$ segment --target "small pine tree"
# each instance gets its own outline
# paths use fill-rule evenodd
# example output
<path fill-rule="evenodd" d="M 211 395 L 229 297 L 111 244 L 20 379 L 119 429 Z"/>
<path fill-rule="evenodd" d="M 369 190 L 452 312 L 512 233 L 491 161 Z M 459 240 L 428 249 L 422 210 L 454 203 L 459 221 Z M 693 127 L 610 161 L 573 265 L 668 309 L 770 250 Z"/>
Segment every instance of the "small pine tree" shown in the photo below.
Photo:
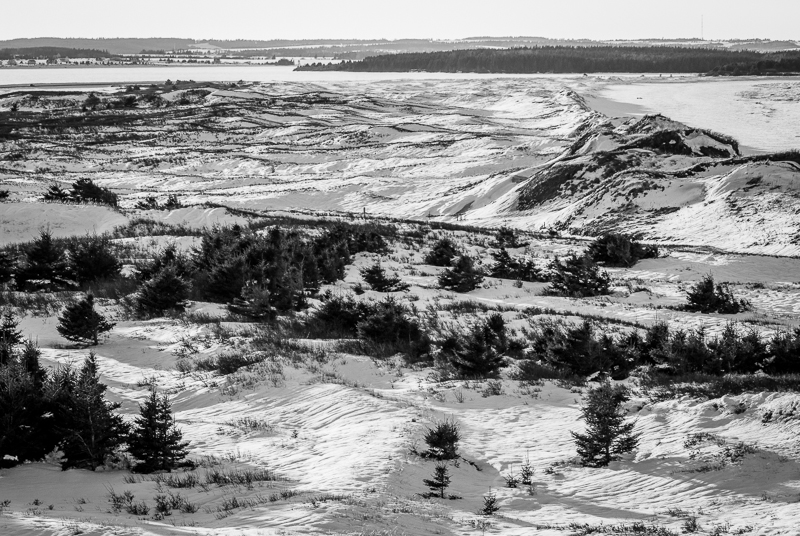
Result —
<path fill-rule="evenodd" d="M 16 271 L 16 258 L 10 251 L 4 250 L 0 250 L 0 288 L 12 280 Z"/>
<path fill-rule="evenodd" d="M 549 291 L 553 294 L 571 297 L 588 297 L 609 294 L 610 277 L 605 271 L 601 272 L 597 264 L 587 255 L 579 256 L 572 254 L 562 260 L 557 257 L 550 263 L 551 283 Z"/>
<path fill-rule="evenodd" d="M 495 234 L 495 246 L 499 248 L 517 248 L 526 246 L 527 242 L 520 241 L 519 236 L 519 232 L 515 229 L 508 227 L 500 227 Z"/>
<path fill-rule="evenodd" d="M 491 516 L 500 510 L 497 497 L 490 489 L 488 495 L 483 497 L 484 501 L 484 505 L 478 512 L 479 515 L 487 516 Z"/>
<path fill-rule="evenodd" d="M 141 285 L 136 300 L 137 308 L 141 316 L 160 315 L 172 310 L 179 311 L 184 311 L 191 286 L 182 278 L 177 275 L 175 265 L 168 264 L 150 279 Z"/>
<path fill-rule="evenodd" d="M 453 259 L 459 254 L 459 250 L 455 243 L 448 238 L 442 238 L 436 242 L 428 253 L 424 258 L 424 263 L 436 266 L 448 267 L 451 266 Z"/>
<path fill-rule="evenodd" d="M 9 345 L 18 345 L 22 340 L 22 332 L 18 330 L 19 322 L 12 309 L 5 310 L 0 318 L 0 341 Z"/>
<path fill-rule="evenodd" d="M 119 275 L 121 264 L 111 250 L 111 243 L 108 236 L 90 235 L 82 239 L 75 241 L 68 246 L 70 271 L 78 283 L 82 284 L 111 278 Z"/>
<path fill-rule="evenodd" d="M 52 184 L 44 194 L 44 201 L 59 202 L 65 202 L 69 200 L 70 196 L 68 192 L 64 191 L 62 187 L 58 184 Z"/>
<path fill-rule="evenodd" d="M 423 479 L 423 483 L 431 490 L 431 495 L 440 497 L 441 498 L 445 498 L 445 492 L 451 481 L 447 464 L 441 462 L 436 464 L 433 475 L 431 479 Z"/>
<path fill-rule="evenodd" d="M 272 319 L 276 316 L 276 311 L 270 304 L 270 294 L 266 284 L 258 284 L 255 280 L 250 280 L 244 286 L 241 293 L 241 298 L 234 298 L 233 303 L 229 304 L 228 308 L 231 312 L 245 316 L 257 320 L 267 320 Z"/>
<path fill-rule="evenodd" d="M 577 447 L 577 451 L 583 465 L 591 467 L 600 467 L 607 466 L 610 462 L 620 459 L 621 455 L 633 451 L 638 444 L 639 434 L 633 434 L 635 423 L 631 422 L 625 422 L 625 412 L 622 406 L 629 398 L 627 389 L 621 385 L 613 386 L 607 381 L 596 388 L 589 391 L 586 403 L 581 410 L 583 418 L 586 423 L 586 434 L 571 432 Z"/>
<path fill-rule="evenodd" d="M 590 244 L 588 248 L 587 253 L 594 261 L 603 263 L 607 266 L 615 266 L 630 267 L 636 264 L 640 259 L 654 258 L 658 257 L 658 248 L 655 246 L 647 246 L 640 243 L 627 235 L 618 233 L 606 233 Z"/>
<path fill-rule="evenodd" d="M 456 422 L 451 420 L 445 420 L 437 423 L 433 428 L 428 428 L 423 438 L 428 446 L 427 455 L 440 460 L 456 459 L 458 456 L 458 444 L 461 438 L 460 432 L 460 428 Z"/>
<path fill-rule="evenodd" d="M 377 262 L 371 266 L 365 267 L 360 269 L 360 273 L 366 283 L 368 283 L 372 289 L 378 292 L 401 292 L 409 289 L 410 285 L 404 282 L 396 275 L 388 276 L 380 264 Z"/>
<path fill-rule="evenodd" d="M 521 467 L 520 474 L 520 482 L 524 485 L 533 485 L 533 475 L 535 471 L 533 466 L 530 462 L 528 455 L 526 454 L 525 460 Z"/>
<path fill-rule="evenodd" d="M 69 286 L 69 269 L 65 259 L 64 248 L 55 242 L 49 229 L 45 229 L 40 232 L 39 237 L 27 248 L 21 268 L 17 270 L 15 275 L 18 286 L 22 288 L 33 289 L 51 289 L 60 287 Z"/>
<path fill-rule="evenodd" d="M 64 311 L 59 317 L 59 324 L 56 329 L 60 335 L 70 341 L 98 345 L 100 335 L 111 330 L 115 324 L 107 321 L 105 317 L 94 310 L 94 298 L 92 294 L 88 294 L 84 299 L 67 306 Z"/>
<path fill-rule="evenodd" d="M 708 313 L 735 314 L 750 309 L 750 304 L 745 300 L 739 300 L 735 298 L 729 286 L 725 283 L 721 283 L 715 284 L 712 274 L 708 274 L 687 292 L 687 301 L 686 310 L 695 312 Z"/>
<path fill-rule="evenodd" d="M 495 262 L 491 267 L 489 273 L 491 277 L 506 279 L 516 279 L 519 269 L 519 263 L 511 257 L 505 248 L 500 248 L 499 251 L 491 254 Z"/>
<path fill-rule="evenodd" d="M 95 469 L 103 464 L 123 443 L 128 432 L 128 427 L 120 415 L 114 413 L 122 404 L 108 402 L 103 395 L 108 387 L 100 382 L 95 354 L 90 353 L 76 378 L 68 374 L 60 387 L 58 403 L 57 426 L 64 438 L 61 446 L 65 459 L 62 463 L 62 470 L 73 467 Z"/>
<path fill-rule="evenodd" d="M 482 282 L 484 278 L 483 272 L 475 266 L 473 259 L 465 255 L 461 255 L 455 262 L 452 268 L 445 269 L 439 276 L 438 281 L 440 287 L 449 290 L 460 293 L 469 292 L 478 287 Z"/>
<path fill-rule="evenodd" d="M 139 472 L 151 472 L 159 470 L 173 470 L 186 458 L 188 442 L 182 441 L 182 434 L 176 425 L 169 400 L 168 395 L 159 396 L 154 387 L 144 405 L 140 405 L 140 413 L 128 438 L 128 452 L 141 462 L 134 469 Z"/>
<path fill-rule="evenodd" d="M 443 353 L 447 356 L 449 361 L 462 376 L 470 378 L 479 378 L 496 377 L 504 362 L 503 352 L 507 346 L 504 322 L 499 326 L 493 325 L 488 321 L 475 325 L 467 334 L 444 342 L 443 347 Z"/>

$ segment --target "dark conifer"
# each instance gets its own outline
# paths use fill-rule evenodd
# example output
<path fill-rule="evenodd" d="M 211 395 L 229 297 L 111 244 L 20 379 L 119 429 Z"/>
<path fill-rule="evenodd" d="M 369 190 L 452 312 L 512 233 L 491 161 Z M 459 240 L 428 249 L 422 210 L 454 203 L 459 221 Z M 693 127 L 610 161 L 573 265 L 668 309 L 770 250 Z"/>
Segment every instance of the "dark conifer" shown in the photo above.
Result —
<path fill-rule="evenodd" d="M 459 254 L 459 250 L 455 243 L 450 238 L 442 238 L 436 242 L 428 253 L 424 258 L 424 263 L 436 266 L 449 267 L 455 257 Z"/>
<path fill-rule="evenodd" d="M 139 472 L 151 472 L 159 470 L 173 470 L 186 458 L 188 442 L 182 441 L 182 434 L 176 425 L 167 394 L 159 396 L 154 387 L 144 404 L 140 406 L 140 414 L 137 418 L 128 439 L 128 452 L 141 462 L 134 469 Z"/>
<path fill-rule="evenodd" d="M 735 298 L 727 283 L 722 283 L 715 284 L 714 278 L 711 274 L 707 274 L 687 292 L 687 301 L 686 310 L 707 313 L 735 314 L 750 309 L 750 304 L 745 300 L 739 300 Z"/>
<path fill-rule="evenodd" d="M 627 389 L 622 385 L 612 386 L 609 382 L 605 382 L 596 388 L 589 391 L 585 405 L 581 409 L 582 415 L 586 425 L 586 434 L 571 432 L 577 447 L 577 451 L 583 465 L 591 467 L 600 467 L 607 466 L 610 462 L 620 459 L 621 455 L 630 452 L 638 446 L 639 434 L 633 433 L 635 423 L 626 421 L 623 405 L 629 398 Z"/>
<path fill-rule="evenodd" d="M 454 420 L 444 420 L 439 422 L 432 428 L 427 429 L 424 438 L 428 448 L 425 455 L 441 460 L 457 459 L 458 455 L 458 444 L 461 438 L 460 427 Z"/>
<path fill-rule="evenodd" d="M 252 280 L 247 282 L 242 290 L 240 298 L 234 298 L 233 303 L 229 304 L 228 308 L 231 312 L 245 316 L 257 320 L 268 320 L 274 318 L 276 314 L 275 310 L 270 304 L 270 294 L 266 284 L 259 284 Z"/>
<path fill-rule="evenodd" d="M 81 284 L 112 278 L 119 274 L 121 266 L 118 260 L 111 250 L 110 239 L 106 236 L 89 235 L 84 238 L 75 241 L 68 245 L 70 270 L 75 280 Z"/>
<path fill-rule="evenodd" d="M 398 292 L 407 290 L 411 286 L 404 282 L 395 274 L 388 276 L 385 271 L 377 261 L 371 266 L 364 267 L 360 269 L 360 273 L 366 283 L 374 290 L 378 292 Z"/>
<path fill-rule="evenodd" d="M 54 432 L 53 406 L 41 387 L 46 374 L 39 367 L 38 374 L 30 374 L 26 369 L 26 364 L 14 350 L 9 361 L 0 365 L 0 468 L 9 467 L 27 461 L 36 461 L 41 459 L 56 446 L 57 436 Z"/>
<path fill-rule="evenodd" d="M 517 278 L 519 270 L 519 263 L 511 257 L 505 248 L 501 248 L 496 252 L 492 253 L 492 255 L 494 262 L 490 269 L 489 274 L 492 277 L 507 279 Z"/>
<path fill-rule="evenodd" d="M 478 287 L 483 281 L 484 277 L 483 272 L 475 266 L 473 259 L 465 255 L 458 257 L 453 266 L 443 271 L 439 276 L 438 280 L 440 288 L 462 293 L 471 291 Z"/>
<path fill-rule="evenodd" d="M 0 250 L 0 288 L 13 279 L 16 271 L 16 257 L 10 251 L 4 250 Z"/>
<path fill-rule="evenodd" d="M 573 297 L 588 297 L 609 294 L 610 277 L 605 271 L 601 271 L 596 263 L 587 255 L 579 256 L 572 254 L 562 260 L 556 257 L 550 265 L 550 292 L 557 295 Z"/>
<path fill-rule="evenodd" d="M 22 340 L 22 332 L 17 329 L 19 325 L 19 321 L 14 313 L 12 309 L 5 310 L 0 318 L 0 343 L 4 343 L 13 346 L 19 344 Z"/>
<path fill-rule="evenodd" d="M 92 294 L 88 294 L 85 298 L 73 304 L 67 306 L 64 311 L 59 317 L 59 324 L 57 328 L 59 334 L 70 341 L 94 345 L 98 344 L 100 335 L 111 330 L 115 324 L 107 321 L 105 317 L 94 309 L 94 298 Z"/>
<path fill-rule="evenodd" d="M 69 271 L 63 248 L 55 242 L 48 228 L 41 231 L 39 236 L 26 251 L 22 265 L 17 271 L 16 276 L 17 283 L 21 288 L 36 289 L 52 289 L 69 285 Z"/>
<path fill-rule="evenodd" d="M 64 190 L 60 185 L 56 183 L 49 186 L 48 190 L 44 193 L 44 201 L 59 202 L 67 202 L 70 198 L 70 194 Z"/>
<path fill-rule="evenodd" d="M 62 463 L 62 470 L 74 467 L 94 470 L 105 463 L 115 452 L 123 442 L 128 432 L 128 428 L 121 416 L 114 413 L 122 404 L 108 402 L 104 396 L 107 386 L 100 383 L 95 354 L 90 353 L 76 378 L 62 386 L 57 423 L 58 427 L 64 438 L 61 446 L 65 459 Z"/>
<path fill-rule="evenodd" d="M 161 315 L 169 311 L 184 311 L 191 287 L 185 280 L 177 275 L 175 264 L 168 264 L 150 279 L 141 285 L 136 300 L 137 308 L 142 316 Z"/>
<path fill-rule="evenodd" d="M 483 507 L 478 511 L 479 515 L 487 516 L 491 516 L 501 509 L 500 508 L 496 495 L 490 489 L 488 495 L 483 497 L 484 501 Z"/>
<path fill-rule="evenodd" d="M 658 257 L 658 249 L 654 246 L 647 246 L 638 242 L 627 235 L 618 233 L 606 233 L 590 244 L 586 253 L 596 262 L 600 262 L 608 266 L 616 266 L 629 267 L 635 265 L 640 259 L 654 258 Z"/>
<path fill-rule="evenodd" d="M 447 464 L 442 462 L 436 464 L 434 472 L 431 479 L 423 479 L 423 483 L 431 490 L 431 495 L 440 497 L 441 498 L 445 498 L 445 492 L 451 481 Z"/>
<path fill-rule="evenodd" d="M 526 246 L 527 242 L 520 241 L 519 236 L 519 232 L 515 229 L 508 227 L 500 227 L 495 234 L 495 247 L 502 248 L 517 248 Z"/>

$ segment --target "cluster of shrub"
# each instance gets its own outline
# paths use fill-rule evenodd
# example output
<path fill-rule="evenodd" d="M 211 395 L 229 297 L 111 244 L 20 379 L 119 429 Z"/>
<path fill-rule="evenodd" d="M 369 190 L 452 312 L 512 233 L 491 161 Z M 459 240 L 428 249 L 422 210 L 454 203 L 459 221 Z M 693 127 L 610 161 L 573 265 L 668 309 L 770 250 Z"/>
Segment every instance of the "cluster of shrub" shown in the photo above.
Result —
<path fill-rule="evenodd" d="M 161 204 L 155 196 L 147 196 L 144 200 L 137 202 L 136 207 L 137 209 L 146 210 L 172 210 L 182 208 L 183 206 L 176 194 L 169 194 L 166 201 Z"/>
<path fill-rule="evenodd" d="M 517 341 L 509 339 L 506 323 L 501 314 L 495 313 L 463 330 L 451 330 L 434 339 L 434 329 L 424 323 L 417 310 L 388 296 L 381 301 L 358 300 L 351 296 L 326 293 L 321 296 L 323 303 L 312 312 L 307 322 L 316 332 L 335 337 L 360 339 L 365 346 L 364 350 L 372 355 L 385 356 L 402 353 L 412 362 L 430 360 L 436 355 L 440 360 L 440 365 L 458 376 L 471 378 L 496 376 L 504 364 L 506 356 L 521 356 L 522 345 Z"/>
<path fill-rule="evenodd" d="M 40 366 L 40 351 L 33 342 L 23 340 L 13 313 L 5 312 L 0 327 L 0 467 L 10 467 L 20 463 L 40 460 L 57 450 L 61 451 L 61 467 L 95 469 L 106 464 L 119 463 L 123 446 L 134 460 L 134 470 L 144 472 L 172 469 L 182 464 L 187 452 L 187 445 L 175 423 L 168 398 L 152 390 L 133 426 L 128 425 L 116 411 L 121 404 L 109 402 L 105 396 L 106 386 L 100 382 L 96 357 L 90 353 L 79 369 L 64 365 L 49 371 Z"/>
<path fill-rule="evenodd" d="M 554 377 L 547 374 L 559 373 L 585 377 L 597 372 L 606 373 L 616 379 L 623 379 L 635 368 L 648 365 L 659 374 L 677 376 L 694 373 L 714 375 L 763 373 L 772 374 L 800 374 L 800 329 L 775 333 L 765 341 L 755 329 L 740 331 L 732 323 L 727 325 L 719 336 L 708 337 L 702 327 L 692 331 L 670 330 L 665 323 L 656 323 L 642 332 L 635 330 L 616 336 L 601 332 L 588 320 L 576 325 L 554 320 L 541 322 L 528 335 L 529 348 L 528 359 L 519 362 L 521 377 Z"/>
<path fill-rule="evenodd" d="M 608 233 L 596 239 L 582 256 L 574 253 L 562 258 L 557 257 L 550 262 L 546 270 L 541 270 L 531 259 L 510 256 L 506 248 L 525 247 L 525 243 L 521 242 L 517 231 L 509 228 L 500 228 L 496 233 L 494 245 L 498 250 L 492 253 L 493 262 L 486 271 L 478 267 L 472 258 L 461 253 L 456 244 L 448 238 L 441 239 L 434 244 L 424 260 L 427 264 L 446 267 L 439 277 L 439 287 L 457 292 L 468 292 L 478 287 L 486 276 L 532 282 L 550 282 L 548 294 L 573 297 L 588 297 L 609 294 L 610 276 L 601 269 L 601 265 L 629 267 L 643 259 L 658 257 L 657 247 L 644 245 L 624 234 Z"/>
<path fill-rule="evenodd" d="M 90 203 L 107 205 L 113 207 L 118 207 L 118 195 L 107 188 L 101 187 L 97 185 L 90 179 L 83 178 L 73 182 L 70 190 L 65 190 L 58 184 L 51 185 L 45 193 L 43 199 L 49 202 L 74 203 Z"/>
<path fill-rule="evenodd" d="M 276 313 L 302 309 L 307 305 L 307 296 L 317 291 L 321 285 L 341 278 L 352 254 L 362 251 L 384 252 L 388 249 L 383 233 L 390 232 L 380 226 L 359 225 L 342 223 L 333 225 L 313 238 L 297 229 L 268 228 L 262 231 L 236 226 L 201 231 L 199 245 L 186 255 L 173 246 L 164 247 L 152 260 L 137 263 L 138 288 L 134 298 L 126 301 L 137 315 L 147 317 L 183 310 L 189 298 L 231 304 L 231 311 L 255 319 L 273 317 Z M 121 262 L 109 235 L 93 235 L 56 240 L 48 230 L 42 230 L 38 238 L 29 243 L 0 250 L 0 285 L 14 281 L 17 289 L 27 291 L 44 290 L 85 289 L 98 282 L 120 280 Z"/>
<path fill-rule="evenodd" d="M 121 263 L 114 253 L 111 240 L 107 235 L 90 235 L 65 239 L 55 239 L 49 230 L 44 228 L 33 242 L 14 246 L 8 246 L 0 251 L 0 286 L 13 281 L 17 289 L 26 291 L 71 289 L 95 282 L 116 277 L 120 274 Z"/>

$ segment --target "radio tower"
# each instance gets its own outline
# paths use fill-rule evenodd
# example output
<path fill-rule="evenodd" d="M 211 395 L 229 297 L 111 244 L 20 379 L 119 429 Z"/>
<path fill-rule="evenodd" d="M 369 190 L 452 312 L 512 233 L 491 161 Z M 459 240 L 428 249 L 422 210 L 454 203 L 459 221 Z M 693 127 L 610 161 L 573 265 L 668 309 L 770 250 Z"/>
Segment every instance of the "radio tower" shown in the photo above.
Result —
<path fill-rule="evenodd" d="M 701 15 L 701 41 L 704 41 L 704 15 Z"/>

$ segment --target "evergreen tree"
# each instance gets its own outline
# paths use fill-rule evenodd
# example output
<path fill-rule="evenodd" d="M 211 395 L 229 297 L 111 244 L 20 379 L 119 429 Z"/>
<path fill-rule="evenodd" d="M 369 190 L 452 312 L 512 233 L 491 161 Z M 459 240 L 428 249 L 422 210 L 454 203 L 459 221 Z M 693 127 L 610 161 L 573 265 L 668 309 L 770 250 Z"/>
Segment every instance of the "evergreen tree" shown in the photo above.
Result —
<path fill-rule="evenodd" d="M 443 353 L 448 356 L 450 362 L 462 376 L 472 378 L 496 377 L 504 362 L 503 352 L 507 349 L 507 339 L 505 325 L 501 315 L 497 314 L 491 316 L 487 321 L 476 324 L 466 335 L 446 340 L 443 345 Z"/>
<path fill-rule="evenodd" d="M 228 308 L 231 312 L 245 316 L 257 320 L 269 320 L 274 318 L 276 314 L 275 310 L 270 304 L 270 294 L 266 284 L 258 284 L 255 280 L 250 280 L 245 285 L 241 293 L 241 298 L 234 298 L 233 303 L 229 304 Z"/>
<path fill-rule="evenodd" d="M 150 279 L 141 285 L 136 299 L 136 303 L 139 313 L 144 316 L 161 315 L 168 311 L 184 311 L 191 286 L 185 280 L 177 275 L 176 265 L 168 264 Z"/>
<path fill-rule="evenodd" d="M 106 188 L 98 186 L 90 179 L 83 178 L 76 181 L 72 184 L 72 189 L 69 195 L 72 200 L 83 202 L 88 202 L 104 204 L 111 206 L 116 207 L 118 202 L 118 196 Z"/>
<path fill-rule="evenodd" d="M 93 294 L 88 294 L 85 298 L 73 304 L 67 306 L 64 311 L 59 317 L 59 324 L 56 329 L 63 337 L 70 341 L 97 345 L 100 335 L 111 330 L 115 324 L 107 321 L 105 317 L 94 309 L 94 298 Z"/>
<path fill-rule="evenodd" d="M 114 413 L 122 404 L 108 402 L 104 396 L 107 386 L 100 383 L 95 354 L 89 353 L 77 377 L 69 378 L 60 387 L 57 421 L 57 426 L 64 439 L 61 446 L 65 459 L 62 463 L 63 470 L 73 467 L 95 469 L 103 464 L 123 443 L 128 432 L 128 428 L 121 416 Z"/>
<path fill-rule="evenodd" d="M 624 234 L 614 233 L 606 233 L 590 244 L 588 248 L 587 253 L 594 261 L 603 263 L 607 266 L 615 266 L 630 267 L 636 264 L 640 259 L 655 258 L 659 255 L 657 247 L 644 245 L 636 241 L 629 236 Z"/>
<path fill-rule="evenodd" d="M 16 258 L 9 250 L 0 250 L 0 288 L 13 279 L 16 269 Z"/>
<path fill-rule="evenodd" d="M 69 286 L 69 269 L 65 260 L 64 249 L 54 241 L 49 229 L 41 230 L 39 236 L 25 252 L 24 260 L 21 267 L 16 274 L 16 280 L 19 287 L 29 289 L 48 289 Z"/>
<path fill-rule="evenodd" d="M 78 283 L 82 284 L 112 278 L 119 274 L 121 266 L 118 260 L 111 250 L 111 244 L 108 236 L 89 235 L 82 239 L 77 240 L 68 245 L 70 271 Z"/>
<path fill-rule="evenodd" d="M 424 263 L 436 266 L 448 267 L 451 266 L 453 259 L 459 254 L 459 250 L 455 243 L 450 238 L 442 238 L 436 242 L 428 253 L 424 258 Z"/>
<path fill-rule="evenodd" d="M 391 355 L 398 352 L 406 353 L 412 360 L 430 352 L 430 338 L 417 321 L 412 316 L 412 311 L 407 307 L 390 296 L 370 308 L 359 309 L 358 315 L 363 317 L 358 323 L 356 327 L 358 337 L 365 340 L 374 345 L 379 353 L 386 355 Z"/>
<path fill-rule="evenodd" d="M 65 202 L 69 200 L 70 196 L 68 192 L 64 191 L 60 185 L 56 183 L 51 185 L 50 186 L 44 195 L 44 201 L 59 202 Z"/>
<path fill-rule="evenodd" d="M 454 420 L 445 420 L 437 423 L 433 428 L 427 429 L 424 438 L 428 448 L 426 455 L 441 460 L 457 459 L 458 455 L 458 444 L 461 438 L 460 427 Z"/>
<path fill-rule="evenodd" d="M 0 341 L 10 345 L 18 345 L 22 340 L 22 332 L 18 329 L 19 323 L 12 309 L 5 310 L 0 318 Z"/>
<path fill-rule="evenodd" d="M 502 248 L 517 248 L 526 246 L 527 242 L 520 241 L 519 236 L 519 232 L 515 229 L 508 227 L 500 227 L 495 234 L 495 247 Z"/>
<path fill-rule="evenodd" d="M 37 374 L 31 374 L 25 369 L 32 364 L 24 362 L 15 351 L 8 362 L 0 365 L 0 468 L 12 466 L 27 461 L 36 461 L 41 459 L 56 446 L 57 436 L 54 432 L 53 405 L 44 392 L 41 381 L 46 377 L 36 361 Z"/>
<path fill-rule="evenodd" d="M 451 481 L 447 464 L 442 462 L 436 464 L 434 472 L 431 479 L 423 479 L 423 483 L 429 488 L 434 496 L 438 496 L 441 498 L 445 498 L 445 492 Z"/>
<path fill-rule="evenodd" d="M 750 309 L 750 304 L 745 300 L 737 300 L 726 283 L 721 283 L 715 284 L 714 278 L 711 274 L 707 274 L 687 292 L 687 301 L 686 310 L 704 313 L 734 314 Z"/>
<path fill-rule="evenodd" d="M 506 279 L 516 278 L 519 270 L 519 264 L 510 256 L 505 248 L 501 248 L 496 252 L 492 253 L 492 256 L 495 262 L 491 267 L 489 273 L 491 277 Z"/>
<path fill-rule="evenodd" d="M 385 271 L 378 262 L 370 266 L 361 268 L 360 273 L 366 283 L 368 283 L 372 289 L 378 292 L 398 292 L 408 290 L 411 286 L 404 282 L 395 274 L 388 277 Z"/>
<path fill-rule="evenodd" d="M 627 389 L 623 386 L 612 386 L 607 380 L 596 388 L 589 391 L 586 403 L 581 410 L 583 418 L 586 424 L 586 434 L 571 432 L 577 447 L 577 451 L 584 466 L 600 467 L 607 466 L 610 462 L 620 459 L 621 455 L 634 450 L 638 444 L 639 434 L 633 434 L 635 423 L 631 422 L 625 422 L 625 411 L 622 406 L 629 398 Z"/>
<path fill-rule="evenodd" d="M 610 277 L 605 271 L 601 272 L 597 264 L 587 255 L 579 256 L 572 254 L 562 260 L 556 257 L 550 265 L 551 277 L 550 293 L 572 297 L 588 297 L 609 294 Z"/>
<path fill-rule="evenodd" d="M 182 441 L 182 434 L 176 425 L 167 394 L 160 397 L 154 388 L 150 392 L 150 396 L 140 408 L 140 414 L 137 418 L 128 439 L 128 452 L 141 462 L 134 469 L 139 472 L 151 472 L 159 470 L 170 470 L 175 468 L 186 458 L 188 442 Z"/>
<path fill-rule="evenodd" d="M 457 258 L 452 268 L 445 269 L 439 276 L 438 281 L 440 287 L 449 290 L 460 293 L 469 292 L 478 287 L 482 282 L 484 278 L 483 272 L 475 266 L 473 259 L 465 255 L 463 255 Z"/>
<path fill-rule="evenodd" d="M 478 511 L 479 515 L 487 516 L 491 516 L 501 509 L 500 508 L 496 495 L 490 489 L 488 495 L 483 497 L 484 501 L 483 507 Z"/>
<path fill-rule="evenodd" d="M 206 274 L 206 278 L 203 290 L 204 295 L 213 301 L 228 302 L 239 296 L 247 280 L 248 272 L 244 256 L 240 255 L 230 255 L 223 259 L 218 260 L 211 267 Z"/>

